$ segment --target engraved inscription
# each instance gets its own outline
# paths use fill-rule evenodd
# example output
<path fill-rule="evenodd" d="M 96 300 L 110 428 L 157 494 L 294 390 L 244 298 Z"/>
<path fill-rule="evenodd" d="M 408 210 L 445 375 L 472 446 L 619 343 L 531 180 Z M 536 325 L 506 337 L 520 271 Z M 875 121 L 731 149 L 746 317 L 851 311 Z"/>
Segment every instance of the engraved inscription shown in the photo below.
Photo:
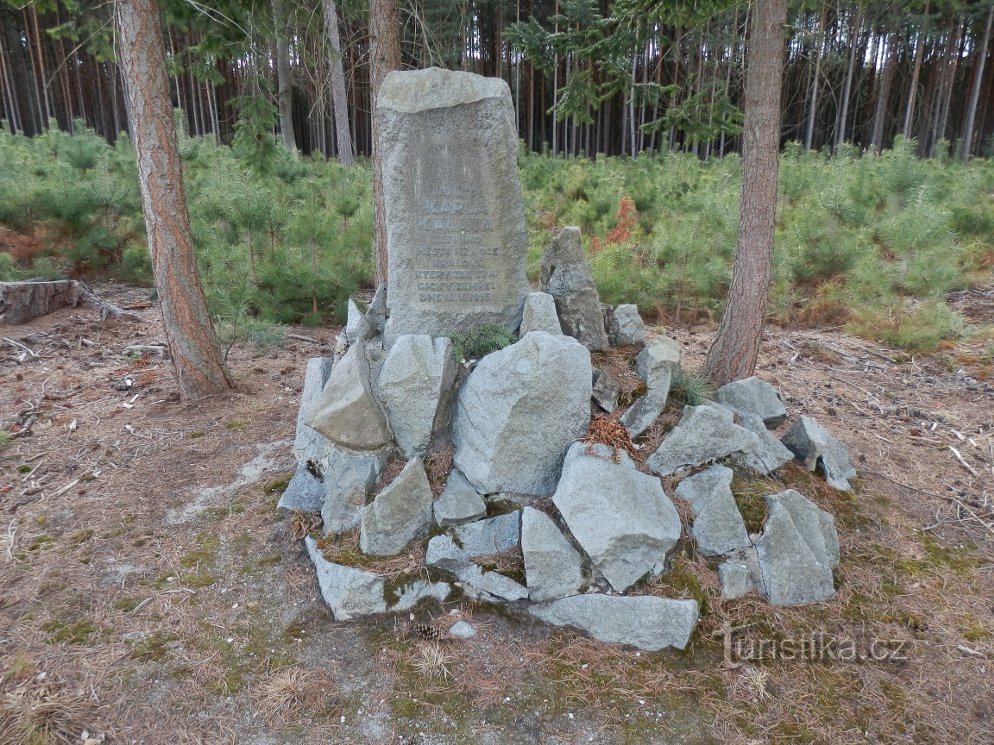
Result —
<path fill-rule="evenodd" d="M 421 303 L 438 304 L 489 303 L 494 299 L 499 272 L 495 262 L 501 248 L 494 219 L 488 214 L 488 204 L 483 187 L 484 169 L 479 155 L 464 147 L 453 148 L 452 143 L 436 132 L 426 134 L 422 152 L 439 154 L 443 157 L 417 159 L 415 169 L 415 216 L 412 236 L 419 267 L 414 276 L 416 300 Z"/>

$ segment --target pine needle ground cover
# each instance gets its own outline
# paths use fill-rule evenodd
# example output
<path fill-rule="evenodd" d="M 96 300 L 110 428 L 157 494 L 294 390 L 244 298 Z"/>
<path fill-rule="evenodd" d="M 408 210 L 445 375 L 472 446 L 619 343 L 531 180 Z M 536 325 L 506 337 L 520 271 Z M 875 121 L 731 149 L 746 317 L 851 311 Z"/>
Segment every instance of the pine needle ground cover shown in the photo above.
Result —
<path fill-rule="evenodd" d="M 989 281 L 994 261 L 994 166 L 986 159 L 963 163 L 915 158 L 914 142 L 899 141 L 879 158 L 848 150 L 833 158 L 789 144 L 782 157 L 771 318 L 787 326 L 846 326 L 852 332 L 911 350 L 931 350 L 966 333 L 975 333 L 945 301 L 949 292 Z M 266 324 L 321 323 L 343 316 L 347 296 L 371 282 L 371 179 L 367 162 L 347 170 L 334 163 L 270 149 L 264 160 L 243 158 L 205 138 L 180 138 L 189 207 L 201 270 L 211 307 L 233 337 L 259 335 Z M 530 237 L 529 270 L 534 276 L 551 227 L 579 224 L 603 302 L 635 302 L 643 313 L 675 323 L 719 315 L 729 283 L 738 222 L 741 160 L 736 156 L 705 162 L 691 155 L 673 153 L 652 158 L 560 159 L 524 154 L 519 159 Z M 108 273 L 131 283 L 151 283 L 131 144 L 124 136 L 112 147 L 95 135 L 51 132 L 32 139 L 0 133 L 0 280 L 26 277 Z"/>

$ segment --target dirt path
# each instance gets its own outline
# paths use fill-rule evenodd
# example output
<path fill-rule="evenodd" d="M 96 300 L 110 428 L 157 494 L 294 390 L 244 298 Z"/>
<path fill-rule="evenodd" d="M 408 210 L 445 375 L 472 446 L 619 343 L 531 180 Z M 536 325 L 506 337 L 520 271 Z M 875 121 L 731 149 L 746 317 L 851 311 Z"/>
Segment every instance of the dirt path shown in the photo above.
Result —
<path fill-rule="evenodd" d="M 471 618 L 480 633 L 472 642 L 431 643 L 412 634 L 405 619 L 336 624 L 329 619 L 301 550 L 274 508 L 293 466 L 290 447 L 305 358 L 330 352 L 334 330 L 297 329 L 315 343 L 294 340 L 280 351 L 232 350 L 239 392 L 196 404 L 178 403 L 167 363 L 154 356 L 128 357 L 127 346 L 162 341 L 156 309 L 142 311 L 148 324 L 104 323 L 78 308 L 0 333 L 34 352 L 0 341 L 0 429 L 35 418 L 29 436 L 14 438 L 0 452 L 0 743 L 63 742 L 37 735 L 45 727 L 79 743 L 81 731 L 119 743 L 337 743 L 994 742 L 994 391 L 978 350 L 961 346 L 930 359 L 911 358 L 837 331 L 769 330 L 760 374 L 783 390 L 792 413 L 810 413 L 851 446 L 862 478 L 856 498 L 836 494 L 795 470 L 783 479 L 837 514 L 843 545 L 837 598 L 804 609 L 774 609 L 751 600 L 721 602 L 714 594 L 713 570 L 691 553 L 678 556 L 675 589 L 704 600 L 709 612 L 690 651 L 639 655 L 464 603 L 435 610 Z M 721 625 L 751 624 L 740 638 L 787 640 L 823 633 L 865 651 L 876 638 L 894 653 L 886 660 L 723 660 Z M 702 359 L 711 331 L 668 331 L 685 344 L 691 367 Z M 994 319 L 994 298 L 981 292 L 961 299 L 978 324 Z M 113 303 L 144 297 L 145 291 L 104 285 L 100 290 Z"/>

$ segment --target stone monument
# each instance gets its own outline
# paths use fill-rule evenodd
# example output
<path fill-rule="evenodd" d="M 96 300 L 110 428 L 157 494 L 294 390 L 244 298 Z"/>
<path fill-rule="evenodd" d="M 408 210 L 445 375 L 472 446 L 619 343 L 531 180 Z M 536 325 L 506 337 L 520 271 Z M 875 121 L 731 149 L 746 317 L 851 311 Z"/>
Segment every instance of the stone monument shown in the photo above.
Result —
<path fill-rule="evenodd" d="M 379 123 L 388 250 L 389 292 L 387 298 L 389 317 L 384 335 L 387 347 L 401 335 L 414 333 L 449 337 L 485 323 L 497 323 L 516 331 L 529 289 L 525 274 L 527 235 L 516 162 L 517 140 L 510 91 L 504 80 L 434 68 L 389 73 L 377 96 L 375 115 Z"/>

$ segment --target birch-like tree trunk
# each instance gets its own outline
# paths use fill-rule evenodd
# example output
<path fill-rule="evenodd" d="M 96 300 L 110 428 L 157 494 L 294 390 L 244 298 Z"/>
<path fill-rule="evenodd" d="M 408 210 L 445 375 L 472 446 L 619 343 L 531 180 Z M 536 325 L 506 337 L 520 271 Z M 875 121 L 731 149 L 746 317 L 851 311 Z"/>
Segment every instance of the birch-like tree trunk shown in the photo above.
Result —
<path fill-rule="evenodd" d="M 349 116 L 347 100 L 347 90 L 343 64 L 341 41 L 335 0 L 323 0 L 323 5 L 326 33 L 328 38 L 329 52 L 331 101 L 334 118 L 339 162 L 347 168 L 354 163 L 355 152 L 349 124 Z"/>
<path fill-rule="evenodd" d="M 176 133 L 169 96 L 158 0 L 119 0 L 116 9 L 119 64 L 125 79 L 149 249 L 170 355 L 182 398 L 193 399 L 232 388 L 232 381 L 220 354 L 197 269 L 186 201 Z"/>
<path fill-rule="evenodd" d="M 288 24 L 283 0 L 272 0 L 275 29 L 275 38 L 277 69 L 277 97 L 281 136 L 285 149 L 296 152 L 296 144 L 293 126 L 292 107 L 292 85 L 290 68 Z"/>

